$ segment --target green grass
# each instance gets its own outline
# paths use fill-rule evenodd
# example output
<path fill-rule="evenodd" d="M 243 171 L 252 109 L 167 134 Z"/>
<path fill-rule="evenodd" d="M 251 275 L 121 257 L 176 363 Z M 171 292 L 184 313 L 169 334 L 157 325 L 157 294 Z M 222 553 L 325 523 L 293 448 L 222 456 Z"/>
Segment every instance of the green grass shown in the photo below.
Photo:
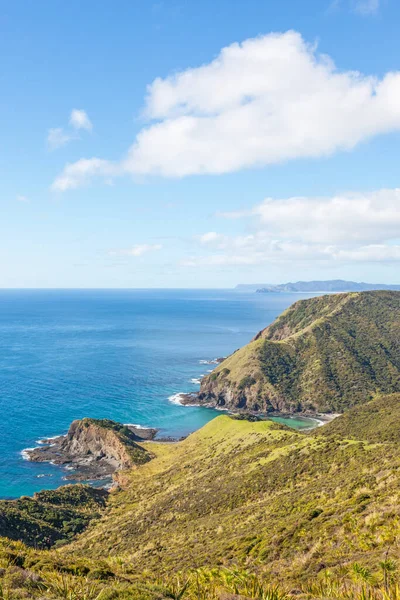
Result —
<path fill-rule="evenodd" d="M 396 439 L 375 443 L 365 428 L 359 427 L 357 440 L 350 435 L 352 422 L 356 428 L 361 407 L 312 434 L 302 434 L 268 421 L 253 422 L 221 416 L 177 445 L 149 444 L 156 458 L 139 469 L 123 475 L 123 491 L 113 494 L 106 515 L 93 525 L 65 552 L 95 558 L 107 555 L 128 560 L 135 571 L 160 573 L 204 567 L 233 567 L 237 565 L 257 571 L 267 567 L 271 575 L 278 573 L 283 580 L 302 581 L 316 576 L 321 569 L 333 569 L 356 560 L 369 565 L 377 564 L 400 531 L 397 507 L 400 503 L 400 449 Z M 397 421 L 391 417 L 386 424 L 398 431 Z M 370 405 L 371 413 L 383 400 L 379 399 Z M 391 397 L 392 404 L 400 403 L 399 395 Z M 346 422 L 339 432 L 341 420 Z"/>
<path fill-rule="evenodd" d="M 0 539 L 0 599 L 5 600 L 36 599 L 45 600 L 168 600 L 287 600 L 291 599 L 306 600 L 400 600 L 399 572 L 396 562 L 388 558 L 369 568 L 358 562 L 354 562 L 336 572 L 326 571 L 300 585 L 286 585 L 278 581 L 279 577 L 272 578 L 264 572 L 255 573 L 243 568 L 193 569 L 183 572 L 161 576 L 133 572 L 129 561 L 119 560 L 104 560 L 92 561 L 86 558 L 73 563 L 53 552 L 33 551 L 22 545 Z"/>
<path fill-rule="evenodd" d="M 400 582 L 397 565 L 400 558 L 400 435 L 400 394 L 392 394 L 356 407 L 332 422 L 310 433 L 300 433 L 271 421 L 236 419 L 223 414 L 178 444 L 144 443 L 155 458 L 137 468 L 118 472 L 120 490 L 111 493 L 106 505 L 84 486 L 69 487 L 36 495 L 34 499 L 22 498 L 18 507 L 20 518 L 30 526 L 32 520 L 56 531 L 70 510 L 93 519 L 84 530 L 72 532 L 73 541 L 51 551 L 37 550 L 9 540 L 0 541 L 0 598 L 89 599 L 160 600 L 168 598 L 227 600 L 252 598 L 276 600 L 290 598 L 315 599 L 400 600 Z M 33 533 L 29 543 L 35 546 Z"/>

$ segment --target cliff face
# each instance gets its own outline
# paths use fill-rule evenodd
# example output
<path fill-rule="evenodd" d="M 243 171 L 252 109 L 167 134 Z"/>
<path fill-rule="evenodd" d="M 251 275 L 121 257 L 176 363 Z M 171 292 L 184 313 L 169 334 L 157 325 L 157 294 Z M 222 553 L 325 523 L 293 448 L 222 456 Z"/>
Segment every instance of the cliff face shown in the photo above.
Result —
<path fill-rule="evenodd" d="M 142 464 L 151 459 L 150 453 L 142 447 L 136 443 L 137 435 L 127 427 L 109 420 L 86 419 L 77 420 L 72 423 L 66 436 L 58 438 L 54 443 L 29 451 L 30 460 L 40 462 L 51 461 L 59 465 L 67 465 L 73 471 L 67 478 L 77 480 L 101 479 L 112 474 L 118 470 L 131 468 L 138 464 Z"/>
<path fill-rule="evenodd" d="M 243 410 L 292 412 L 301 411 L 341 412 L 349 407 L 366 401 L 377 393 L 391 393 L 400 391 L 400 291 L 371 292 L 340 294 L 299 301 L 293 305 L 248 344 L 229 357 L 208 376 L 202 380 L 198 401 L 205 404 Z"/>
<path fill-rule="evenodd" d="M 60 451 L 70 456 L 83 458 L 89 456 L 94 460 L 105 460 L 115 467 L 115 469 L 128 468 L 134 465 L 128 449 L 128 446 L 122 442 L 120 438 L 113 429 L 99 426 L 97 422 L 93 420 L 83 419 L 85 420 L 77 420 L 72 423 L 65 439 L 60 446 Z"/>

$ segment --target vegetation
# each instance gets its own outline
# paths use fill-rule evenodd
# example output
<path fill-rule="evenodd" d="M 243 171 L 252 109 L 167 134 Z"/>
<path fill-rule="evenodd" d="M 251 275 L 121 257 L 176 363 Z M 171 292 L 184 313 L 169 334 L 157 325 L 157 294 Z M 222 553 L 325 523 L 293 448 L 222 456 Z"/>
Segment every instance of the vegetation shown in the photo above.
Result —
<path fill-rule="evenodd" d="M 400 395 L 393 395 L 356 408 L 314 432 L 303 434 L 269 421 L 250 421 L 221 416 L 179 444 L 149 443 L 155 458 L 135 471 L 121 472 L 123 490 L 111 495 L 107 511 L 101 520 L 91 526 L 72 544 L 62 549 L 63 556 L 101 559 L 105 556 L 126 562 L 135 573 L 147 572 L 159 575 L 200 568 L 243 568 L 267 574 L 272 582 L 277 579 L 301 586 L 323 573 L 340 570 L 356 561 L 372 571 L 386 555 L 392 560 L 398 557 L 397 539 L 400 532 L 398 509 L 400 502 L 400 436 L 396 435 L 400 416 Z M 378 415 L 379 427 L 387 432 L 386 440 L 376 441 L 371 436 L 373 417 L 367 420 L 365 411 Z M 392 407 L 386 416 L 382 406 Z"/>
<path fill-rule="evenodd" d="M 93 560 L 82 558 L 72 561 L 58 552 L 36 551 L 28 548 L 22 544 L 0 538 L 0 599 L 5 600 L 34 599 L 47 600 L 67 599 L 72 600 L 241 600 L 329 600 L 400 600 L 400 578 L 397 563 L 388 557 L 370 568 L 356 561 L 335 571 L 326 570 L 313 579 L 298 585 L 286 585 L 275 581 L 264 571 L 255 573 L 245 569 L 231 568 L 197 569 L 160 576 L 134 572 L 129 561 L 121 559 Z"/>
<path fill-rule="evenodd" d="M 104 490 L 82 485 L 68 485 L 53 491 L 45 491 L 35 494 L 33 498 L 23 497 L 14 501 L 0 501 L 0 534 L 14 540 L 22 540 L 29 545 L 39 548 L 47 548 L 56 543 L 60 544 L 68 541 L 86 528 L 91 520 L 98 517 L 105 506 L 108 493 Z"/>
<path fill-rule="evenodd" d="M 200 400 L 234 408 L 267 411 L 274 410 L 292 412 L 299 411 L 342 412 L 350 407 L 369 400 L 378 393 L 392 393 L 400 391 L 400 291 L 377 291 L 371 292 L 339 294 L 314 298 L 297 302 L 287 310 L 245 347 L 235 352 L 201 382 Z"/>

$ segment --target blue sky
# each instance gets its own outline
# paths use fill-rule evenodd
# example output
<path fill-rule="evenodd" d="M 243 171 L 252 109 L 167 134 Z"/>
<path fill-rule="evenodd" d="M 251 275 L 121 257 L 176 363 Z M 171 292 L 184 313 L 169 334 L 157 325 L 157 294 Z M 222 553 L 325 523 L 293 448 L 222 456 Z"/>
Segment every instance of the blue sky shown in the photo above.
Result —
<path fill-rule="evenodd" d="M 1 134 L 0 157 L 2 217 L 0 224 L 0 287 L 229 287 L 242 283 L 341 278 L 399 284 L 400 242 L 400 203 L 398 158 L 400 145 L 400 4 L 394 0 L 293 0 L 141 1 L 31 1 L 0 2 L 0 114 Z"/>

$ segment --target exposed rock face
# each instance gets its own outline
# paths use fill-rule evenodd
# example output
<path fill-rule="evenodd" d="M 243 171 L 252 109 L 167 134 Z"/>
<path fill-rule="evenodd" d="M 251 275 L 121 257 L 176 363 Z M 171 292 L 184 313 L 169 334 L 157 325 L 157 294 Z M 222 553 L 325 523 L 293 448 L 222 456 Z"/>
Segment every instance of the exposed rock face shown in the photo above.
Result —
<path fill-rule="evenodd" d="M 222 406 L 235 410 L 273 412 L 342 412 L 352 406 L 370 399 L 377 393 L 395 393 L 400 391 L 400 291 L 378 291 L 357 293 L 339 294 L 314 298 L 297 302 L 260 333 L 247 345 L 234 353 L 224 361 L 209 375 L 202 379 L 200 391 L 195 402 L 210 406 Z"/>
<path fill-rule="evenodd" d="M 130 468 L 148 461 L 151 457 L 149 452 L 136 443 L 137 434 L 129 428 L 109 420 L 81 419 L 72 423 L 66 436 L 52 440 L 53 443 L 27 452 L 31 460 L 39 462 L 52 462 L 73 471 L 65 479 L 83 480 L 100 479 L 109 476 L 117 470 Z"/>

